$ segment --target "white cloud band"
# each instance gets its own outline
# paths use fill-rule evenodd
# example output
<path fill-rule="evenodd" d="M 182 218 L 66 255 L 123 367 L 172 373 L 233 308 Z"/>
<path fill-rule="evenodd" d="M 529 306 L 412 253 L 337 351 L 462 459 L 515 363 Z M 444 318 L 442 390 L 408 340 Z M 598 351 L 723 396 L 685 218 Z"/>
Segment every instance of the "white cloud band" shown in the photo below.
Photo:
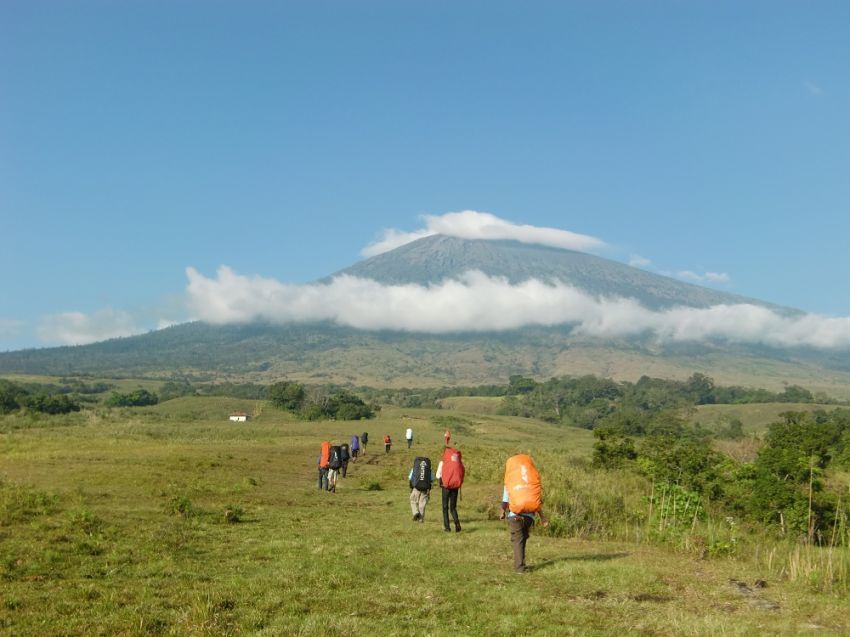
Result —
<path fill-rule="evenodd" d="M 455 280 L 425 286 L 416 284 L 384 285 L 371 280 L 342 275 L 325 284 L 292 285 L 261 277 L 239 275 L 222 265 L 214 279 L 203 276 L 193 268 L 187 268 L 189 305 L 196 318 L 218 324 L 264 320 L 276 323 L 331 321 L 340 325 L 369 330 L 387 329 L 428 333 L 473 332 L 508 330 L 530 325 L 547 326 L 571 324 L 579 334 L 606 337 L 650 334 L 663 341 L 695 341 L 711 339 L 781 346 L 809 346 L 821 348 L 850 348 L 850 318 L 830 318 L 813 315 L 785 318 L 764 307 L 746 304 L 720 305 L 704 309 L 680 307 L 664 311 L 651 311 L 630 298 L 595 298 L 569 285 L 529 280 L 513 286 L 504 279 L 472 271 Z"/>

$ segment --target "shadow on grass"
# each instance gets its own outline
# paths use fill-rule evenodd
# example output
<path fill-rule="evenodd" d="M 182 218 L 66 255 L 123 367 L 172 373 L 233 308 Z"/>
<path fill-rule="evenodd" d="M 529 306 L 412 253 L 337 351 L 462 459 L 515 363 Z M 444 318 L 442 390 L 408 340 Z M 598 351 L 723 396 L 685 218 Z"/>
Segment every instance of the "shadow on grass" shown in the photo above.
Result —
<path fill-rule="evenodd" d="M 532 565 L 526 566 L 526 570 L 533 571 L 544 569 L 562 562 L 577 561 L 607 561 L 626 557 L 630 554 L 626 552 L 617 552 L 613 553 L 605 553 L 585 554 L 564 556 L 548 560 Z"/>

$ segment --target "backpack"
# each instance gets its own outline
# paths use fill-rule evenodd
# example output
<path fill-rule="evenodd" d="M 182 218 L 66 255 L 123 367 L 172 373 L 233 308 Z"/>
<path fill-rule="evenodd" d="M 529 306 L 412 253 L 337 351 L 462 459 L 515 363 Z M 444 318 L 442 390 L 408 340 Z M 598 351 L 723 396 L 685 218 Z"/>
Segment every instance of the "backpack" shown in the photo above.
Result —
<path fill-rule="evenodd" d="M 363 432 L 362 436 L 360 437 L 361 441 L 364 445 L 368 443 L 368 434 L 367 432 Z"/>
<path fill-rule="evenodd" d="M 504 480 L 504 485 L 508 494 L 509 509 L 513 514 L 534 513 L 540 510 L 542 506 L 542 492 L 540 476 L 531 457 L 523 454 L 510 457 L 507 461 Z"/>
<path fill-rule="evenodd" d="M 443 465 L 441 475 L 442 487 L 450 489 L 457 489 L 461 487 L 463 483 L 465 472 L 465 468 L 463 464 L 460 451 L 452 448 L 445 448 L 442 459 Z"/>
<path fill-rule="evenodd" d="M 359 450 L 360 442 L 358 436 L 354 435 L 351 440 L 351 449 L 355 451 Z"/>
<path fill-rule="evenodd" d="M 431 462 L 429 458 L 425 457 L 415 457 L 413 464 L 412 476 L 410 482 L 411 487 L 423 492 L 431 489 Z"/>
<path fill-rule="evenodd" d="M 329 460 L 331 444 L 330 442 L 322 442 L 320 456 L 319 467 L 323 469 L 328 468 L 328 464 Z"/>
<path fill-rule="evenodd" d="M 342 457 L 341 448 L 338 446 L 332 446 L 330 449 L 330 453 L 328 465 L 329 468 L 335 470 L 340 468 L 342 463 Z"/>
<path fill-rule="evenodd" d="M 341 459 L 343 463 L 349 460 L 351 456 L 350 457 L 349 445 L 345 443 L 340 445 L 341 453 Z"/>

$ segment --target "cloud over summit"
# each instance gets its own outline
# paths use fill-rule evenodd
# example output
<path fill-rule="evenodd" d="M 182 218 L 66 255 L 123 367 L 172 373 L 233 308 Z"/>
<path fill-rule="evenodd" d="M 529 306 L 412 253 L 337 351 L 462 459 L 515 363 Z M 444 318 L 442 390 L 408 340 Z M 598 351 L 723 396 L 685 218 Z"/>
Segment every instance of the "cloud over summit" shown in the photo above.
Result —
<path fill-rule="evenodd" d="M 369 245 L 361 251 L 362 256 L 371 257 L 394 249 L 418 239 L 437 234 L 466 239 L 513 240 L 525 243 L 582 251 L 590 251 L 597 250 L 605 246 L 605 242 L 597 238 L 560 229 L 513 223 L 486 212 L 466 210 L 459 212 L 452 212 L 437 216 L 433 215 L 422 215 L 426 228 L 411 232 L 405 232 L 393 229 L 384 230 L 383 238 Z"/>

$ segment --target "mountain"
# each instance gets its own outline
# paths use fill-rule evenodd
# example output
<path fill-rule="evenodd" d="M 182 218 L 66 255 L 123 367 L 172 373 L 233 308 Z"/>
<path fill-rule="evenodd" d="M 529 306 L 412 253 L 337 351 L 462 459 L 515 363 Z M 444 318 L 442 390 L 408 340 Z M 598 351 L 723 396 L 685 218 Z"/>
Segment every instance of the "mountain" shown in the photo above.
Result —
<path fill-rule="evenodd" d="M 326 278 L 346 274 L 375 280 L 383 284 L 434 283 L 457 277 L 469 270 L 479 270 L 490 276 L 505 277 L 512 285 L 530 279 L 566 282 L 594 296 L 634 298 L 649 309 L 658 310 L 676 306 L 705 307 L 721 304 L 749 303 L 771 308 L 784 314 L 797 312 L 788 308 L 683 282 L 600 257 L 575 251 L 509 241 L 470 240 L 433 234 L 353 265 Z"/>
<path fill-rule="evenodd" d="M 213 378 L 266 382 L 285 377 L 311 382 L 400 387 L 475 384 L 505 381 L 512 373 L 544 377 L 590 373 L 622 379 L 635 379 L 643 375 L 684 378 L 695 372 L 707 373 L 719 382 L 777 388 L 789 382 L 850 398 L 850 366 L 845 355 L 801 349 L 792 350 L 711 342 L 662 344 L 651 338 L 592 338 L 574 334 L 569 326 L 525 328 L 502 332 L 438 335 L 388 331 L 363 331 L 327 323 L 276 325 L 262 323 L 216 326 L 197 321 L 142 335 L 80 346 L 37 349 L 0 353 L 0 372 L 61 375 L 85 374 L 102 375 Z M 562 280 L 595 296 L 620 296 L 636 299 L 652 310 L 677 306 L 706 307 L 718 304 L 753 303 L 791 316 L 799 311 L 674 280 L 603 258 L 572 251 L 504 241 L 466 240 L 436 235 L 422 239 L 358 263 L 337 273 L 370 278 L 385 284 L 437 283 L 475 269 L 517 283 L 532 278 L 548 281 Z"/>

